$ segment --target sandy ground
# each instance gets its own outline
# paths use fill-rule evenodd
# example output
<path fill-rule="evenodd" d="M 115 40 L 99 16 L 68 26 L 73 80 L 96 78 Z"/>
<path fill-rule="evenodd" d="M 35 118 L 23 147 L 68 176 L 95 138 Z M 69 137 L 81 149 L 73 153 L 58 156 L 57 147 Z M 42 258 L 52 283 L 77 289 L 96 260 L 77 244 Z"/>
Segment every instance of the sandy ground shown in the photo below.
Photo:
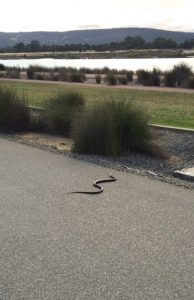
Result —
<path fill-rule="evenodd" d="M 71 149 L 72 145 L 72 141 L 71 139 L 59 136 L 42 133 L 29 132 L 27 133 L 23 133 L 15 135 L 15 139 L 18 140 L 22 141 L 27 144 L 36 147 L 47 148 L 51 150 L 56 150 L 62 153 L 69 153 Z"/>

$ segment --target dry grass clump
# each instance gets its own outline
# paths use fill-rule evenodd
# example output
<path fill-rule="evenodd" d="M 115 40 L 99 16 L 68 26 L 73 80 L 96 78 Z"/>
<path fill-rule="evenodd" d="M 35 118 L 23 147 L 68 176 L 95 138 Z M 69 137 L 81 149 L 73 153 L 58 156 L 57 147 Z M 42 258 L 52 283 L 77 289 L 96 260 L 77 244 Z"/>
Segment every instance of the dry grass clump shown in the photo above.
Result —
<path fill-rule="evenodd" d="M 29 111 L 27 108 L 27 101 L 25 97 L 20 97 L 12 90 L 7 89 L 9 88 L 4 88 L 0 87 L 0 130 L 7 131 L 23 131 L 29 129 L 30 125 L 30 118 Z"/>
<path fill-rule="evenodd" d="M 46 116 L 47 120 L 49 124 L 49 129 L 52 131 L 62 134 L 69 135 L 71 130 L 72 120 L 82 111 L 85 104 L 85 100 L 83 96 L 79 93 L 75 92 L 67 92 L 65 93 L 60 93 L 53 97 L 47 100 L 45 105 L 47 109 Z"/>
<path fill-rule="evenodd" d="M 156 155 L 156 148 L 152 143 L 152 135 L 150 129 L 147 125 L 148 121 L 148 116 L 142 109 L 127 101 L 117 100 L 111 100 L 113 101 L 103 102 L 88 108 L 82 113 L 80 117 L 75 120 L 73 126 L 74 151 L 80 153 L 107 155 L 117 156 L 129 151 L 141 151 Z"/>

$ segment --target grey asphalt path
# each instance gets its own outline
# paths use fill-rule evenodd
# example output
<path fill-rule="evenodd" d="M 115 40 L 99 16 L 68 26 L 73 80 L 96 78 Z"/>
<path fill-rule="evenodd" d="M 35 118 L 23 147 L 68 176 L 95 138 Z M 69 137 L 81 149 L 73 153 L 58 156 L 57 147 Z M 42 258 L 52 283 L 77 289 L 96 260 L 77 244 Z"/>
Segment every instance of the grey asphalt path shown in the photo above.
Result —
<path fill-rule="evenodd" d="M 93 180 L 107 177 L 110 171 L 106 168 L 9 141 L 0 138 L 0 299 L 104 299 L 194 299 L 194 295 L 192 291 L 192 245 L 194 190 L 188 190 L 140 176 L 115 171 L 111 172 L 118 178 L 117 182 L 104 184 L 104 193 L 95 196 L 73 194 L 69 195 L 66 193 L 78 189 L 89 189 Z"/>

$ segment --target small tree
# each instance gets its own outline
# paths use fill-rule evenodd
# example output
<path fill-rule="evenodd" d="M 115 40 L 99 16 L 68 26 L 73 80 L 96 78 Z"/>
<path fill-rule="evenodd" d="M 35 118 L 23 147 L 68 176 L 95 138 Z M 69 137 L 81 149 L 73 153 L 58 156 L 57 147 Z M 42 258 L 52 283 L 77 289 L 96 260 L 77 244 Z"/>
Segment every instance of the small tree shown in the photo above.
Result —
<path fill-rule="evenodd" d="M 173 72 L 176 79 L 176 82 L 178 86 L 182 86 L 185 82 L 185 81 L 189 79 L 189 77 L 193 75 L 193 73 L 191 67 L 183 63 L 175 66 L 174 65 Z"/>

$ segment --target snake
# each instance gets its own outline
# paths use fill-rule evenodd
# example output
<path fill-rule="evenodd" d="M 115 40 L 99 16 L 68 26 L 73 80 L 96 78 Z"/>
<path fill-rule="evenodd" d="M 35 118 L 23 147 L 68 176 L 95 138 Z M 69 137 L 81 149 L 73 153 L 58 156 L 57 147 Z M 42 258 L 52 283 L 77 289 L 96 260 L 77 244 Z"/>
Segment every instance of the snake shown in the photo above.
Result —
<path fill-rule="evenodd" d="M 103 187 L 99 184 L 109 182 L 113 182 L 117 180 L 116 176 L 115 178 L 111 173 L 109 176 L 110 179 L 103 179 L 97 180 L 93 182 L 93 186 L 99 190 L 97 191 L 78 191 L 70 192 L 69 194 L 77 193 L 78 194 L 97 194 L 102 193 L 104 189 L 103 188 Z"/>

